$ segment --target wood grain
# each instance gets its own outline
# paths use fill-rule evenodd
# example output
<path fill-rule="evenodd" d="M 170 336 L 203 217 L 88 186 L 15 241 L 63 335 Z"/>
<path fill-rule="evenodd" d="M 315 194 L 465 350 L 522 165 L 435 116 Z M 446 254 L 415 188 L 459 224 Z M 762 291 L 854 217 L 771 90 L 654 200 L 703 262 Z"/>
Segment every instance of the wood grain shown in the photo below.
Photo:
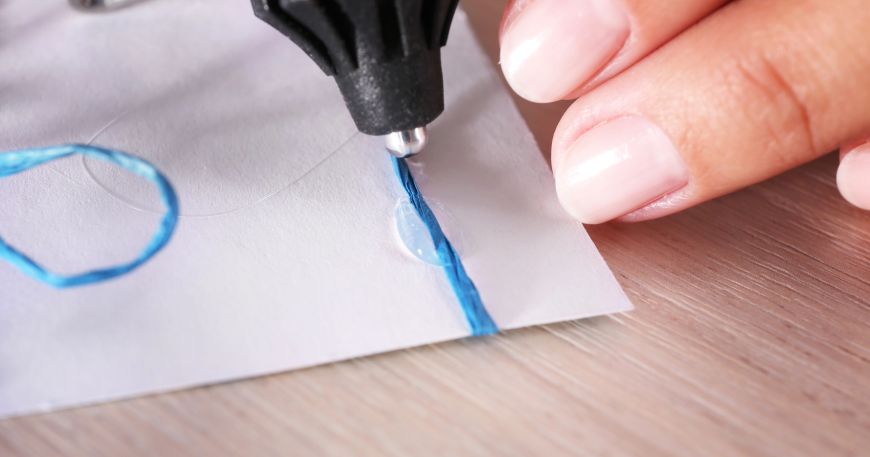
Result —
<path fill-rule="evenodd" d="M 302 455 L 663 455 L 856 456 L 870 453 L 870 216 L 845 204 L 833 185 L 837 159 L 829 157 L 747 190 L 659 222 L 591 227 L 590 233 L 638 309 L 628 314 L 516 331 L 483 340 L 453 342 L 256 379 L 0 422 L 0 456 Z M 484 46 L 494 57 L 501 0 L 466 2 Z M 545 151 L 563 105 L 536 106 L 518 103 Z"/>

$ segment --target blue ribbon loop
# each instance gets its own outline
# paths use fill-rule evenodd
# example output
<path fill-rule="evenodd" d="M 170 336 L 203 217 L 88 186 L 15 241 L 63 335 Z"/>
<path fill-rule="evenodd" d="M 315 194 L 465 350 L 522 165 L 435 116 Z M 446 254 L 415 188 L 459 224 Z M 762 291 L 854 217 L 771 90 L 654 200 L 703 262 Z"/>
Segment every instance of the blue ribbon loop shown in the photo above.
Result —
<path fill-rule="evenodd" d="M 166 177 L 147 161 L 122 152 L 90 145 L 70 144 L 40 148 L 33 148 L 0 153 L 0 178 L 10 176 L 44 164 L 51 161 L 77 154 L 94 157 L 119 166 L 154 183 L 159 190 L 166 212 L 160 223 L 154 236 L 138 257 L 128 263 L 67 276 L 61 275 L 48 271 L 35 261 L 0 238 L 0 259 L 7 261 L 29 276 L 57 288 L 79 286 L 108 280 L 129 273 L 149 260 L 167 244 L 173 233 L 178 221 L 179 207 L 176 194 Z"/>
<path fill-rule="evenodd" d="M 445 235 L 434 214 L 419 190 L 409 169 L 405 159 L 392 157 L 395 172 L 418 215 L 430 234 L 435 249 L 448 280 L 461 306 L 472 334 L 476 336 L 487 335 L 497 333 L 499 329 L 487 311 L 476 287 L 466 271 L 457 253 Z"/>

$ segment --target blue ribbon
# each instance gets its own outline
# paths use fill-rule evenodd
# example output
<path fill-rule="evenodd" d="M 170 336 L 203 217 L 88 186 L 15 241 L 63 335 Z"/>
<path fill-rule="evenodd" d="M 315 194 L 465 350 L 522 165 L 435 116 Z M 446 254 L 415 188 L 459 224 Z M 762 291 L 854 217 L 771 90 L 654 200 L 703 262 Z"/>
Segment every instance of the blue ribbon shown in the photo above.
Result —
<path fill-rule="evenodd" d="M 476 287 L 466 271 L 457 253 L 445 235 L 433 212 L 418 189 L 405 159 L 392 157 L 395 171 L 413 207 L 430 234 L 434 246 L 448 280 L 461 306 L 472 334 L 476 336 L 487 335 L 497 333 L 499 329 L 487 311 Z"/>
<path fill-rule="evenodd" d="M 10 176 L 58 159 L 77 154 L 94 157 L 117 165 L 153 182 L 160 192 L 166 211 L 153 238 L 137 258 L 128 263 L 68 276 L 59 275 L 48 271 L 29 257 L 8 244 L 0 236 L 0 259 L 7 261 L 29 276 L 55 287 L 60 288 L 84 285 L 108 280 L 130 272 L 145 263 L 164 247 L 172 236 L 177 223 L 179 211 L 177 197 L 169 181 L 150 163 L 122 152 L 90 145 L 71 144 L 41 148 L 34 148 L 0 153 L 0 178 Z"/>

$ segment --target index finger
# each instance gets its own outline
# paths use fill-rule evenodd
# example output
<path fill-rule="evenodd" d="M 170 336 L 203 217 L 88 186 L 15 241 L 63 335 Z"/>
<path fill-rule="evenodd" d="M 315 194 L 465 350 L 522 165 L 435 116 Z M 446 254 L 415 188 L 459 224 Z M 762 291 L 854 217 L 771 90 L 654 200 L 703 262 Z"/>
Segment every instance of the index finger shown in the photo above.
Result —
<path fill-rule="evenodd" d="M 507 80 L 518 94 L 534 102 L 549 102 L 576 96 L 624 70 L 726 2 L 726 0 L 515 0 L 507 7 L 501 29 L 501 65 Z"/>

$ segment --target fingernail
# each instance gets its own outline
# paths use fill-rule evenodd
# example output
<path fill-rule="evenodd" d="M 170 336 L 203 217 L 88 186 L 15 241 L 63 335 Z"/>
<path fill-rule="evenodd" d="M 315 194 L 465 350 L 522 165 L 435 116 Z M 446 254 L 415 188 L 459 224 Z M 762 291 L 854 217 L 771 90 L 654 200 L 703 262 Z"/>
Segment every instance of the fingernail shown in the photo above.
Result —
<path fill-rule="evenodd" d="M 618 1 L 614 0 L 536 0 L 531 2 L 517 1 L 512 8 L 521 8 L 515 16 L 508 13 L 502 41 L 500 60 L 506 78 L 513 89 L 526 99 L 537 102 L 551 102 L 563 98 L 590 78 L 620 50 L 629 33 L 629 22 Z"/>
<path fill-rule="evenodd" d="M 866 210 L 870 210 L 870 143 L 865 143 L 844 154 L 839 165 L 837 173 L 837 185 L 842 196 L 850 203 L 855 206 Z"/>
<path fill-rule="evenodd" d="M 689 179 L 688 169 L 668 137 L 654 124 L 643 117 L 630 116 L 615 119 L 599 125 L 584 133 L 569 147 L 552 158 L 558 195 L 562 204 L 569 213 L 581 222 L 593 224 L 605 222 L 633 211 L 685 186 Z"/>

